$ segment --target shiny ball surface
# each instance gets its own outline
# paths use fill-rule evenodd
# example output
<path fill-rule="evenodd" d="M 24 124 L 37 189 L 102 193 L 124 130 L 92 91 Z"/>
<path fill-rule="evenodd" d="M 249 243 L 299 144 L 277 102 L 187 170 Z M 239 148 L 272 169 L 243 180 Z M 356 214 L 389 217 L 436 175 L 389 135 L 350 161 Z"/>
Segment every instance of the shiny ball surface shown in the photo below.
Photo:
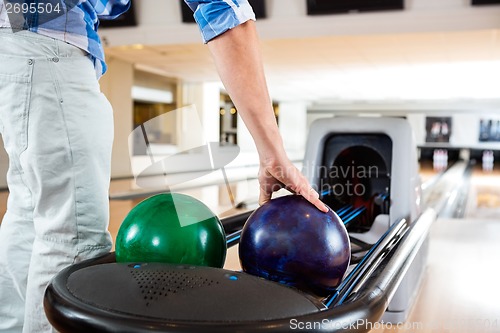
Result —
<path fill-rule="evenodd" d="M 217 267 L 223 267 L 227 249 L 224 229 L 218 217 L 202 202 L 192 197 L 176 193 L 164 193 L 147 198 L 135 206 L 129 213 L 124 220 L 118 231 L 115 248 L 117 262 L 158 262 Z"/>
<path fill-rule="evenodd" d="M 348 233 L 340 218 L 331 210 L 326 213 L 320 211 L 300 195 L 291 195 L 271 200 L 254 211 L 247 221 L 242 232 L 239 248 L 239 255 L 242 268 L 247 273 L 292 286 L 321 295 L 326 294 L 336 288 L 341 282 L 349 266 L 351 251 Z"/>

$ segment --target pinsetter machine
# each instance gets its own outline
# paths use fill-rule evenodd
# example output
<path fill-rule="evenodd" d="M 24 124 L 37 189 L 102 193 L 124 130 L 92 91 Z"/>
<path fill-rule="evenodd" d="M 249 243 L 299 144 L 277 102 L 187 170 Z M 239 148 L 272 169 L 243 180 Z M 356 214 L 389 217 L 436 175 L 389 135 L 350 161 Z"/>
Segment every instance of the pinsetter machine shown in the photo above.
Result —
<path fill-rule="evenodd" d="M 335 210 L 346 225 L 350 236 L 352 252 L 351 265 L 342 283 L 329 296 L 320 298 L 283 285 L 240 272 L 214 268 L 152 263 L 117 264 L 112 254 L 69 267 L 56 276 L 46 291 L 44 306 L 50 322 L 59 332 L 252 332 L 288 332 L 292 331 L 325 332 L 369 332 L 377 321 L 401 322 L 406 319 L 419 288 L 420 281 L 425 270 L 429 228 L 437 217 L 433 209 L 422 210 L 420 185 L 415 145 L 409 124 L 404 119 L 376 118 L 328 118 L 314 122 L 311 127 L 304 162 L 304 173 L 312 184 L 320 190 L 323 200 Z M 251 212 L 247 211 L 222 220 L 227 236 L 227 246 L 237 245 L 243 224 Z"/>

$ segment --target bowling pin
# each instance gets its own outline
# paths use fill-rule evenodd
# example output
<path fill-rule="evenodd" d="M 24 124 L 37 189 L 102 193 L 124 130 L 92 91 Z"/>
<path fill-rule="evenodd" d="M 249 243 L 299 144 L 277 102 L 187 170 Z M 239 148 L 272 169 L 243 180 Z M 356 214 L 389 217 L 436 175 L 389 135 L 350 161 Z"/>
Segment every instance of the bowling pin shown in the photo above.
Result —
<path fill-rule="evenodd" d="M 494 156 L 493 151 L 489 151 L 488 156 L 488 171 L 493 171 L 494 165 Z"/>
<path fill-rule="evenodd" d="M 435 171 L 436 165 L 436 161 L 435 163 L 436 159 L 436 152 L 434 149 L 433 154 L 433 161 L 432 159 L 433 163 L 433 168 Z"/>
<path fill-rule="evenodd" d="M 442 171 L 443 170 L 443 166 L 444 156 L 443 150 L 439 149 L 437 153 L 437 169 L 438 171 Z"/>
<path fill-rule="evenodd" d="M 431 136 L 435 138 L 439 136 L 440 130 L 440 124 L 438 122 L 434 122 L 436 123 L 433 123 L 431 130 Z"/>
<path fill-rule="evenodd" d="M 483 156 L 482 160 L 483 164 L 482 167 L 484 169 L 482 170 L 487 172 L 492 171 L 494 162 L 493 152 L 487 150 L 483 152 Z"/>

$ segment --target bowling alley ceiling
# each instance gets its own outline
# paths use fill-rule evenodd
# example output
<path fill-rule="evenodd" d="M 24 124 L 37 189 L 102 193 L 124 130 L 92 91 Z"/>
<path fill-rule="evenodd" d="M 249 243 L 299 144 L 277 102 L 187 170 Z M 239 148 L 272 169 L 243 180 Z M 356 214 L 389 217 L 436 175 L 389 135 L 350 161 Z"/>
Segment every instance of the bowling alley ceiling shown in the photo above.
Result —
<path fill-rule="evenodd" d="M 426 33 L 351 36 L 336 36 L 312 38 L 264 40 L 261 44 L 272 98 L 279 101 L 297 100 L 320 103 L 343 101 L 453 100 L 500 100 L 500 30 L 494 29 L 460 32 Z M 191 44 L 154 46 L 136 45 L 106 48 L 107 55 L 135 64 L 136 67 L 161 73 L 167 76 L 191 82 L 219 80 L 206 46 L 200 43 Z"/>

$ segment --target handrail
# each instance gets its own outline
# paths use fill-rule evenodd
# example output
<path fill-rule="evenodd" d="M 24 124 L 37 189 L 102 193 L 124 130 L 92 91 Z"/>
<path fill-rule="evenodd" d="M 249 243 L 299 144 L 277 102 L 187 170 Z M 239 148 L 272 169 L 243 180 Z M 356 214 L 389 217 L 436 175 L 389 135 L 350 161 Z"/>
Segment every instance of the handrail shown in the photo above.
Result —
<path fill-rule="evenodd" d="M 407 230 L 407 220 L 402 219 L 392 225 L 390 229 L 377 241 L 358 264 L 347 276 L 338 287 L 336 292 L 324 300 L 325 305 L 330 308 L 343 302 L 348 297 L 350 293 L 355 287 L 359 287 L 358 281 L 361 281 L 380 256 L 386 251 L 391 242 L 399 235 Z"/>

